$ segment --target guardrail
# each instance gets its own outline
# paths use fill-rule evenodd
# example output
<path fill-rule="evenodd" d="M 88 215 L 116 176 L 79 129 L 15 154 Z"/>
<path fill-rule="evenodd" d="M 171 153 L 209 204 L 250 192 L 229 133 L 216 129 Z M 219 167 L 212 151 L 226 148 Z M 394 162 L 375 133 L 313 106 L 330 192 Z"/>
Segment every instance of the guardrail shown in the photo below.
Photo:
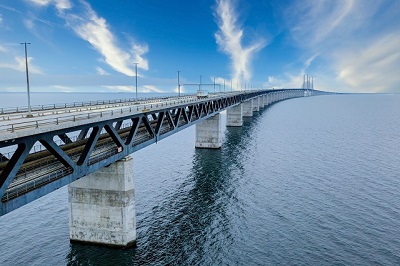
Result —
<path fill-rule="evenodd" d="M 162 103 L 153 104 L 149 103 L 135 106 L 124 107 L 117 110 L 108 110 L 97 112 L 92 112 L 88 113 L 65 116 L 55 118 L 39 119 L 4 125 L 0 125 L 0 134 L 3 132 L 10 132 L 12 133 L 19 130 L 35 129 L 40 127 L 52 125 L 57 125 L 65 123 L 69 123 L 78 121 L 83 120 L 87 120 L 96 118 L 109 117 L 122 114 L 142 111 L 143 112 L 147 112 L 155 108 L 159 108 L 169 106 L 175 106 L 181 104 L 197 101 L 198 100 L 195 96 L 191 95 L 192 96 L 186 96 L 182 99 L 178 100 L 161 102 Z M 218 94 L 214 95 L 210 94 L 210 98 L 217 97 Z M 153 99 L 153 102 L 160 100 L 158 99 Z M 206 99 L 200 99 L 200 101 L 204 101 Z"/>
<path fill-rule="evenodd" d="M 126 103 L 139 102 L 144 103 L 146 102 L 157 101 L 161 99 L 171 99 L 179 97 L 173 96 L 160 96 L 162 97 L 140 98 L 136 99 L 136 98 L 121 99 L 105 100 L 88 101 L 80 102 L 64 103 L 60 103 L 40 105 L 31 105 L 31 111 L 34 112 L 39 111 L 43 111 L 67 108 L 81 107 L 90 106 L 95 106 L 99 105 L 112 104 Z M 20 107 L 10 107 L 0 108 L 0 115 L 7 114 L 19 113 L 28 112 L 28 106 L 24 106 Z M 180 98 L 193 97 L 193 95 L 184 95 L 180 97 Z"/>

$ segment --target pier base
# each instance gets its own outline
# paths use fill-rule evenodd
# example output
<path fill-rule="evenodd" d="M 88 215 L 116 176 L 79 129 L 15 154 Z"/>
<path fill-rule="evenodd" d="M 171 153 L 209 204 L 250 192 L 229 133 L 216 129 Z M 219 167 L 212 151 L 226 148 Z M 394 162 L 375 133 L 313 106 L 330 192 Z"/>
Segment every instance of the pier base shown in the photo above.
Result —
<path fill-rule="evenodd" d="M 220 148 L 222 145 L 222 139 L 221 135 L 222 133 L 221 126 L 221 122 L 220 113 L 213 116 L 196 124 L 196 139 L 195 148 Z"/>
<path fill-rule="evenodd" d="M 136 238 L 136 227 L 135 206 L 133 173 L 133 159 L 129 156 L 82 178 L 68 185 L 69 201 L 69 216 L 70 238 L 72 242 L 77 241 L 103 245 L 127 247 L 135 244 Z"/>
<path fill-rule="evenodd" d="M 231 127 L 237 126 L 239 127 L 243 125 L 243 117 L 242 104 L 238 104 L 240 105 L 237 105 L 228 109 L 227 110 L 227 121 L 226 126 L 233 126 Z"/>

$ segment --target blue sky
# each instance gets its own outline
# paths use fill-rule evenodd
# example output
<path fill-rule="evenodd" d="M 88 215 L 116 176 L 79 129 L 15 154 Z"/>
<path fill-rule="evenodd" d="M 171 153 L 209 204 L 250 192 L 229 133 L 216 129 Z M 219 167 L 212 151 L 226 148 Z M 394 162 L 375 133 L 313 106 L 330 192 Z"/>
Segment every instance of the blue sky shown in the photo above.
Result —
<path fill-rule="evenodd" d="M 120 1 L 105 0 L 1 0 L 0 8 L 0 91 L 26 91 L 24 48 L 21 42 L 30 42 L 28 49 L 31 91 L 50 91 L 127 92 L 135 90 L 135 63 L 138 63 L 138 84 L 140 92 L 173 92 L 177 90 L 177 71 L 180 71 L 181 84 L 198 83 L 201 75 L 203 83 L 225 83 L 228 90 L 231 83 L 235 89 L 247 87 L 262 88 L 280 87 L 289 88 L 300 87 L 305 73 L 313 76 L 316 89 L 344 92 L 400 92 L 400 0 L 317 0 L 289 1 L 277 0 L 198 0 L 194 1 L 172 0 L 167 1 L 143 0 Z M 185 92 L 192 92 L 193 86 L 184 86 Z"/>

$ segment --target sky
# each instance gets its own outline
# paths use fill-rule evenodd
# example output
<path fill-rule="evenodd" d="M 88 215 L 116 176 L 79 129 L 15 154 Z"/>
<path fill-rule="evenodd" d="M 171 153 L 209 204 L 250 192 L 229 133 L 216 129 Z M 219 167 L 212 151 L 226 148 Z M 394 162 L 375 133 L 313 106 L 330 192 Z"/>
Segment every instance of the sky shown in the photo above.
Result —
<path fill-rule="evenodd" d="M 181 92 L 192 93 L 199 87 L 191 84 L 221 84 L 216 88 L 230 90 L 272 88 L 300 88 L 305 74 L 313 76 L 315 89 L 338 92 L 400 92 L 400 0 L 390 0 L 199 0 L 193 1 L 169 0 L 0 0 L 0 92 L 26 92 L 25 52 L 23 43 L 27 41 L 30 88 L 32 92 L 132 92 L 136 90 L 136 76 L 139 92 L 178 92 L 178 73 Z M 204 88 L 212 90 L 212 85 L 204 85 Z"/>

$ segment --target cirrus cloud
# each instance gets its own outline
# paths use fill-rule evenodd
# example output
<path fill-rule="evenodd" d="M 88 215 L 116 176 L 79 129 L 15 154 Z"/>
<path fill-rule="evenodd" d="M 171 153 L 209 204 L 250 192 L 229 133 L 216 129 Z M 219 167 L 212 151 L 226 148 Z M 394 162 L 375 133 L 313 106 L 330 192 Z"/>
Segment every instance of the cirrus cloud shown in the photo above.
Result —
<path fill-rule="evenodd" d="M 248 81 L 251 77 L 251 61 L 256 52 L 260 51 L 267 44 L 266 40 L 260 37 L 254 40 L 246 46 L 243 45 L 244 32 L 238 21 L 238 14 L 231 0 L 217 0 L 216 3 L 217 4 L 214 15 L 217 21 L 219 29 L 217 33 L 215 33 L 215 38 L 220 50 L 230 57 L 232 70 L 232 77 L 235 82 Z"/>
<path fill-rule="evenodd" d="M 137 42 L 132 42 L 129 49 L 122 48 L 112 31 L 110 26 L 104 18 L 97 15 L 97 14 L 86 1 L 82 0 L 72 5 L 71 1 L 67 0 L 28 0 L 33 4 L 40 7 L 44 7 L 50 5 L 54 5 L 58 12 L 58 16 L 65 20 L 66 24 L 77 36 L 91 44 L 92 48 L 96 50 L 103 58 L 105 63 L 107 64 L 116 71 L 129 76 L 135 76 L 134 62 L 138 63 L 138 67 L 144 70 L 148 70 L 148 61 L 143 57 L 149 50 L 147 44 L 140 44 Z"/>
<path fill-rule="evenodd" d="M 400 20 L 397 13 L 400 8 L 400 1 L 383 0 L 379 1 L 367 0 L 346 0 L 328 1 L 307 0 L 299 2 L 295 2 L 283 12 L 283 16 L 289 29 L 290 34 L 294 44 L 302 50 L 304 54 L 311 56 L 317 54 L 319 59 L 323 60 L 323 65 L 313 69 L 312 76 L 320 76 L 320 81 L 327 81 L 322 84 L 323 88 L 331 88 L 334 83 L 338 91 L 346 87 L 350 91 L 369 92 L 398 91 L 400 86 L 399 74 L 400 65 L 398 44 L 400 43 Z M 329 75 L 327 70 L 331 71 Z"/>

